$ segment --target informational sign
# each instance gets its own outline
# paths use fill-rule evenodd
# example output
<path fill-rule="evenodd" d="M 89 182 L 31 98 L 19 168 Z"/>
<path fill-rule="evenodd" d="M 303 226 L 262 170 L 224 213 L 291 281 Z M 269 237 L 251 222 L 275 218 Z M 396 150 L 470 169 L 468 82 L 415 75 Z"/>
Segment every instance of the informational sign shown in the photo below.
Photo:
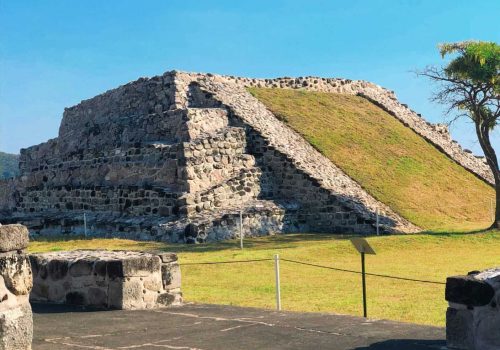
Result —
<path fill-rule="evenodd" d="M 359 253 L 370 254 L 375 255 L 376 254 L 374 250 L 364 238 L 353 238 L 352 237 L 351 242 L 357 250 Z"/>
<path fill-rule="evenodd" d="M 364 238 L 351 238 L 351 242 L 354 246 L 361 256 L 362 280 L 363 307 L 363 314 L 366 319 L 367 315 L 367 304 L 366 283 L 365 260 L 365 254 L 369 254 L 374 255 L 376 254 L 374 250 Z"/>

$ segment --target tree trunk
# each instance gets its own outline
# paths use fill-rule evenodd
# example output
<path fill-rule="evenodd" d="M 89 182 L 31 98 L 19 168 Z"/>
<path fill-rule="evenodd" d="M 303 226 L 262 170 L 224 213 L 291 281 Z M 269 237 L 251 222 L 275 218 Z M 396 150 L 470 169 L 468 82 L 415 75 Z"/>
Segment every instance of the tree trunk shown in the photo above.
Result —
<path fill-rule="evenodd" d="M 494 177 L 495 185 L 496 196 L 495 205 L 495 214 L 491 229 L 500 229 L 500 172 L 498 163 L 498 159 L 496 155 L 495 151 L 491 144 L 489 137 L 489 133 L 490 129 L 488 125 L 482 124 L 476 122 L 476 131 L 478 138 L 479 142 L 484 153 L 488 164 L 492 171 Z"/>

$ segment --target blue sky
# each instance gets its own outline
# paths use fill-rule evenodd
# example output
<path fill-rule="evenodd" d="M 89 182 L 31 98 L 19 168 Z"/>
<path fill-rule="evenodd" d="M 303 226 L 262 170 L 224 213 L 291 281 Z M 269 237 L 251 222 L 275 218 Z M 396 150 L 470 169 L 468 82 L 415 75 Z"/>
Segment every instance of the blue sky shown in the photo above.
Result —
<path fill-rule="evenodd" d="M 429 65 L 443 64 L 436 48 L 437 43 L 474 39 L 500 42 L 500 1 L 440 0 L 419 1 L 415 0 L 270 1 L 253 0 L 205 1 L 174 0 L 156 1 L 101 1 L 34 1 L 0 0 L 0 150 L 15 153 L 20 149 L 56 137 L 64 108 L 142 76 L 152 76 L 174 69 L 256 77 L 299 76 L 309 75 L 369 80 L 395 91 L 400 100 L 422 114 L 431 122 L 444 122 L 443 108 L 429 101 L 433 85 L 411 72 Z M 463 122 L 452 126 L 453 137 L 477 153 L 481 153 L 470 124 Z M 500 151 L 500 130 L 493 134 L 495 148 Z"/>

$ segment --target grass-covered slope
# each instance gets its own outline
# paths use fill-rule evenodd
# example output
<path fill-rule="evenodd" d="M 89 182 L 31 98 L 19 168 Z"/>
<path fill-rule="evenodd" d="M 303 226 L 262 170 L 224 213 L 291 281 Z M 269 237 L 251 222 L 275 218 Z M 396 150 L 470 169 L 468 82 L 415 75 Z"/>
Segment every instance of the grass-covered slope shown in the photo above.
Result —
<path fill-rule="evenodd" d="M 18 165 L 19 164 L 18 155 L 5 153 L 4 152 L 0 152 L 0 179 L 2 179 L 14 177 L 18 175 L 19 174 L 19 170 Z"/>
<path fill-rule="evenodd" d="M 418 226 L 430 230 L 465 230 L 485 228 L 490 224 L 490 200 L 494 194 L 493 188 L 474 176 L 438 150 L 417 134 L 380 108 L 361 97 L 349 95 L 301 91 L 288 89 L 272 89 L 250 88 L 250 92 L 262 102 L 278 117 L 299 133 L 315 147 L 351 177 L 363 186 L 369 193 Z"/>

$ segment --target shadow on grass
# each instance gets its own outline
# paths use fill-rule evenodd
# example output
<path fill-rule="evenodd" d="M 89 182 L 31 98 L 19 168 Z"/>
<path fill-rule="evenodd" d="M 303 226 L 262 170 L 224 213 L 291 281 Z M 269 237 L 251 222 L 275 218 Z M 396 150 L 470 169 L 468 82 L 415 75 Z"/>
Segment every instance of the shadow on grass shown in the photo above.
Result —
<path fill-rule="evenodd" d="M 195 244 L 172 243 L 149 241 L 134 241 L 132 246 L 128 247 L 126 242 L 121 243 L 119 238 L 116 239 L 116 244 L 110 243 L 109 246 L 98 240 L 107 238 L 99 237 L 69 236 L 63 236 L 41 237 L 31 238 L 31 242 L 54 243 L 53 247 L 47 249 L 51 251 L 55 251 L 64 250 L 63 246 L 64 242 L 69 242 L 76 241 L 75 246 L 70 249 L 111 249 L 115 250 L 126 249 L 136 249 L 176 252 L 190 252 L 195 253 L 212 252 L 230 250 L 239 250 L 239 240 L 235 239 L 215 242 Z M 322 233 L 290 233 L 270 236 L 254 237 L 245 239 L 244 243 L 244 247 L 255 251 L 262 250 L 292 248 L 302 243 L 315 242 L 346 239 L 352 237 L 346 235 Z M 78 241 L 88 242 L 90 244 L 83 244 L 79 248 Z M 96 239 L 95 247 L 90 243 Z M 113 237 L 109 242 L 113 242 Z"/>
<path fill-rule="evenodd" d="M 111 243 L 107 245 L 101 241 L 97 241 L 94 247 L 90 242 L 93 240 L 106 239 L 99 237 L 69 236 L 42 237 L 34 238 L 31 242 L 41 242 L 54 243 L 53 247 L 48 248 L 49 251 L 55 251 L 64 250 L 62 243 L 72 241 L 89 241 L 90 244 L 83 244 L 80 248 L 77 243 L 69 249 L 107 249 L 118 250 L 123 249 L 167 251 L 176 253 L 187 252 L 193 253 L 214 252 L 230 250 L 239 250 L 239 240 L 235 239 L 215 242 L 197 244 L 169 243 L 150 241 L 134 241 L 130 244 L 125 242 L 121 243 L 120 239 L 116 239 L 116 243 Z M 255 237 L 249 238 L 244 240 L 244 247 L 254 251 L 287 249 L 296 247 L 300 244 L 305 244 L 317 242 L 340 241 L 346 240 L 355 236 L 353 235 L 348 235 L 325 233 L 289 233 L 270 236 Z M 388 235 L 406 237 L 420 235 L 424 237 L 437 237 L 441 238 L 452 237 L 464 237 L 481 234 L 490 234 L 493 239 L 500 235 L 500 230 L 481 230 L 458 232 L 444 232 L 428 231 L 415 234 L 408 234 Z M 372 235 L 362 237 L 372 238 L 378 236 Z M 383 235 L 378 237 L 383 239 Z M 113 237 L 109 242 L 113 242 Z"/>
<path fill-rule="evenodd" d="M 461 231 L 424 231 L 419 234 L 423 234 L 435 236 L 446 236 L 444 237 L 459 236 L 472 235 L 479 234 L 496 233 L 500 232 L 499 230 L 497 230 L 489 228 L 486 228 L 482 229 L 473 230 Z"/>

